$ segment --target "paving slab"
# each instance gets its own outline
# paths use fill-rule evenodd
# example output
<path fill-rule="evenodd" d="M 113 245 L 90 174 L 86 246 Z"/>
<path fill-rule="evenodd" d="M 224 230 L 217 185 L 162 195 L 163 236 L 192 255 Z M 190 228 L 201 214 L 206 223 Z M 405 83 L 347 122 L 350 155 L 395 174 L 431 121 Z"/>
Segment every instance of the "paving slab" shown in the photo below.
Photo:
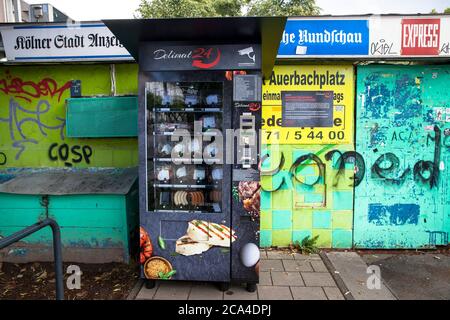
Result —
<path fill-rule="evenodd" d="M 328 272 L 301 272 L 301 275 L 303 279 L 306 286 L 311 287 L 323 287 L 321 286 L 335 287 L 336 285 L 333 278 L 332 277 Z"/>
<path fill-rule="evenodd" d="M 310 263 L 315 272 L 328 272 L 328 270 L 325 265 L 322 261 L 311 261 Z"/>
<path fill-rule="evenodd" d="M 299 272 L 282 272 L 272 271 L 271 274 L 272 279 L 274 287 L 275 286 L 304 286 L 304 283 L 301 276 Z"/>
<path fill-rule="evenodd" d="M 208 283 L 202 284 L 204 283 L 200 283 L 192 286 L 188 299 L 189 300 L 223 300 L 224 296 L 224 292 L 220 291 L 217 287 L 212 284 Z"/>
<path fill-rule="evenodd" d="M 283 265 L 285 270 L 288 271 L 311 272 L 314 271 L 309 261 L 305 260 L 282 260 Z"/>
<path fill-rule="evenodd" d="M 429 253 L 424 254 L 373 254 L 361 256 L 364 261 L 371 265 L 379 265 L 382 279 L 400 300 L 450 300 L 450 256 L 441 254 Z"/>
<path fill-rule="evenodd" d="M 284 266 L 283 268 L 282 260 L 276 259 L 278 260 L 261 260 L 260 263 L 260 271 L 284 271 Z"/>
<path fill-rule="evenodd" d="M 257 300 L 258 296 L 257 291 L 252 292 L 248 292 L 245 287 L 246 286 L 233 285 L 230 289 L 224 293 L 224 300 Z"/>
<path fill-rule="evenodd" d="M 294 253 L 289 252 L 285 251 L 272 251 L 268 250 L 267 253 L 268 260 L 269 259 L 286 259 L 293 260 L 294 258 Z"/>
<path fill-rule="evenodd" d="M 293 298 L 301 300 L 334 299 L 343 299 L 332 277 L 322 263 L 322 257 L 316 254 L 304 255 L 287 251 L 266 250 L 261 249 L 260 279 L 256 292 L 251 293 L 247 291 L 244 284 L 234 283 L 227 292 L 221 292 L 213 283 L 186 281 L 157 281 L 155 288 L 149 290 L 142 286 L 138 293 L 133 298 L 141 300 L 161 299 L 170 300 L 273 300 L 292 300 Z M 326 267 L 330 264 L 326 258 Z"/>
<path fill-rule="evenodd" d="M 326 295 L 329 300 L 345 300 L 345 299 L 340 290 L 336 287 L 323 287 L 323 291 L 324 290 Z"/>
<path fill-rule="evenodd" d="M 368 271 L 366 263 L 362 259 L 356 252 L 328 252 L 326 254 L 331 263 L 336 270 L 348 289 L 356 300 L 397 300 L 391 292 L 382 282 L 379 289 L 370 289 L 367 285 L 367 281 L 370 274 L 366 272 Z M 306 284 L 306 280 L 303 274 L 302 275 Z"/>
<path fill-rule="evenodd" d="M 260 259 L 267 259 L 267 253 L 265 249 L 260 249 Z"/>
<path fill-rule="evenodd" d="M 279 286 L 258 286 L 258 294 L 259 300 L 291 300 L 293 299 L 291 291 L 289 287 Z"/>
<path fill-rule="evenodd" d="M 304 260 L 313 261 L 315 260 L 320 261 L 321 259 L 319 255 L 317 254 L 302 254 L 296 253 L 293 255 L 294 259 L 299 260 Z"/>
<path fill-rule="evenodd" d="M 158 300 L 187 300 L 192 286 L 192 282 L 177 282 L 161 281 L 155 295 L 154 295 L 153 299 Z"/>
<path fill-rule="evenodd" d="M 138 300 L 152 300 L 158 288 L 159 284 L 158 282 L 153 289 L 148 289 L 143 285 L 140 290 L 135 299 Z"/>
<path fill-rule="evenodd" d="M 327 297 L 321 287 L 291 287 L 291 289 L 294 300 L 327 300 Z"/>
<path fill-rule="evenodd" d="M 271 272 L 269 271 L 260 271 L 259 276 L 259 284 L 262 285 L 272 285 L 273 283 L 272 284 Z"/>

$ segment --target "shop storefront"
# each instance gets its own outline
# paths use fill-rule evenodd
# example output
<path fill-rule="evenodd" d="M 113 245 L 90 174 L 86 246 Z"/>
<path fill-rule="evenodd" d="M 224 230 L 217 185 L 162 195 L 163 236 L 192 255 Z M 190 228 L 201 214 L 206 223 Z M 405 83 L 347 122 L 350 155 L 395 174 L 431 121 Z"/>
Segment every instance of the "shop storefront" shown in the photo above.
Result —
<path fill-rule="evenodd" d="M 448 164 L 449 160 L 447 141 L 450 134 L 448 109 L 450 99 L 444 88 L 448 80 L 449 45 L 450 39 L 449 16 L 371 16 L 365 17 L 291 18 L 287 22 L 278 53 L 278 59 L 271 78 L 266 79 L 263 88 L 263 126 L 267 131 L 267 149 L 271 156 L 262 167 L 261 190 L 261 246 L 285 246 L 308 237 L 317 237 L 318 247 L 349 248 L 417 248 L 448 244 L 449 224 Z M 330 93 L 328 99 L 316 95 Z"/>

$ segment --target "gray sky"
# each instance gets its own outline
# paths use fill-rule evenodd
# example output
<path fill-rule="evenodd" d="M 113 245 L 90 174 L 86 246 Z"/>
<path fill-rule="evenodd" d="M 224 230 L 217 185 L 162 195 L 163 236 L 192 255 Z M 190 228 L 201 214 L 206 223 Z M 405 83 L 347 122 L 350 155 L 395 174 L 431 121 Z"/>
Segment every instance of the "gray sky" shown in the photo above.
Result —
<path fill-rule="evenodd" d="M 322 14 L 329 14 L 342 15 L 346 14 L 385 13 L 428 13 L 434 8 L 439 12 L 450 6 L 450 0 L 316 0 L 317 5 L 322 8 Z M 64 12 L 72 18 L 79 21 L 108 19 L 133 18 L 133 14 L 141 0 L 39 0 L 28 0 L 29 3 L 50 3 L 60 10 Z"/>

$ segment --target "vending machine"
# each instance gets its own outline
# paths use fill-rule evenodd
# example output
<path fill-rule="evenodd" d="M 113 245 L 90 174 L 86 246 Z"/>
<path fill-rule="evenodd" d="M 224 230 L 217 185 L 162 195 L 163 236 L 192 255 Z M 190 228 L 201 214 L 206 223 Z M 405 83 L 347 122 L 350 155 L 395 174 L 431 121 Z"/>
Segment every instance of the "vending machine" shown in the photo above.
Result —
<path fill-rule="evenodd" d="M 139 61 L 139 120 L 140 252 L 141 276 L 146 279 L 147 288 L 154 286 L 156 280 L 179 280 L 210 281 L 218 283 L 221 290 L 227 290 L 231 281 L 245 282 L 249 291 L 255 291 L 259 270 L 259 223 L 260 191 L 258 167 L 260 144 L 262 69 L 263 61 L 261 28 L 269 22 L 277 36 L 273 37 L 271 50 L 276 51 L 285 22 L 272 18 L 231 18 L 227 19 L 185 19 L 132 22 L 140 36 L 139 41 L 130 39 L 120 29 L 121 22 L 106 23 Z M 145 25 L 156 34 L 142 34 Z M 170 30 L 163 37 L 160 30 Z M 275 54 L 269 54 L 274 61 Z"/>

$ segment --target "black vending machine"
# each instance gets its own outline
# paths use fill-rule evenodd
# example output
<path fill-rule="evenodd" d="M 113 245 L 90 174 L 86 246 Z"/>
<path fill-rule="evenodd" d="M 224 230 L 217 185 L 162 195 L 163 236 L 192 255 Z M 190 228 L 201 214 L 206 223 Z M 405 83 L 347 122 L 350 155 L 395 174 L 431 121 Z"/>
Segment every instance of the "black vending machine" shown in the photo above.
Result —
<path fill-rule="evenodd" d="M 246 283 L 249 291 L 255 290 L 259 272 L 259 222 L 260 192 L 258 167 L 260 144 L 262 69 L 264 65 L 262 47 L 272 49 L 267 55 L 273 62 L 285 20 L 277 18 L 205 18 L 201 19 L 182 19 L 140 20 L 132 21 L 128 27 L 129 34 L 119 27 L 124 21 L 104 21 L 139 62 L 139 129 L 140 247 L 141 276 L 146 278 L 148 288 L 154 285 L 155 280 L 188 280 L 217 282 L 222 290 L 226 290 L 231 280 Z M 263 29 L 275 34 L 263 40 Z"/>

